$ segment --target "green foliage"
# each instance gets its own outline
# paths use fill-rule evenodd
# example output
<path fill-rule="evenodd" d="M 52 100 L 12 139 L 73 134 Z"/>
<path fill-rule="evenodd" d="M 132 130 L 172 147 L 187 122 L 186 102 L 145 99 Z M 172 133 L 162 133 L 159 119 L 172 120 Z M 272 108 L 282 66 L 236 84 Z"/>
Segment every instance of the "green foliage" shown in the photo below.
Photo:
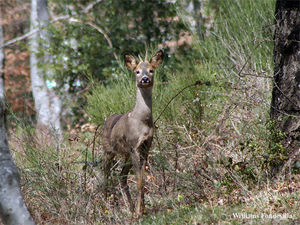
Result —
<path fill-rule="evenodd" d="M 129 78 L 128 75 L 123 75 L 123 78 L 118 79 L 107 83 L 106 85 L 102 84 L 95 86 L 92 91 L 93 95 L 87 95 L 88 103 L 86 110 L 88 114 L 91 118 L 94 123 L 98 124 L 102 124 L 105 119 L 109 116 L 113 114 L 120 114 L 125 113 L 133 107 L 135 103 L 135 84 L 132 78 Z M 131 76 L 135 76 L 132 73 Z"/>
<path fill-rule="evenodd" d="M 125 51 L 136 52 L 144 52 L 145 45 L 163 43 L 169 40 L 177 40 L 180 32 L 186 29 L 181 22 L 173 19 L 176 15 L 176 11 L 175 4 L 164 0 L 144 1 L 142 5 L 139 1 L 115 1 L 110 0 L 97 2 L 88 12 L 83 12 L 84 9 L 95 1 L 63 1 L 52 0 L 50 4 L 53 12 L 57 15 L 62 16 L 69 16 L 73 19 L 65 19 L 51 25 L 50 29 L 52 36 L 51 47 L 49 50 L 54 57 L 53 66 L 56 71 L 57 76 L 63 83 L 68 82 L 72 88 L 77 79 L 85 82 L 87 75 L 100 80 L 107 80 L 119 74 L 114 71 L 118 66 L 118 60 L 114 56 L 114 52 L 119 58 Z M 83 82 L 82 86 L 86 86 Z"/>
<path fill-rule="evenodd" d="M 187 29 L 180 20 L 176 20 L 176 4 L 165 0 L 145 1 L 141 5 L 140 1 L 136 1 L 108 0 L 95 2 L 94 0 L 80 1 L 69 0 L 65 1 L 49 0 L 49 9 L 55 17 L 52 19 L 61 18 L 54 22 L 49 24 L 48 30 L 51 37 L 51 42 L 40 52 L 41 56 L 46 51 L 52 56 L 50 64 L 41 65 L 44 70 L 51 70 L 49 80 L 55 80 L 57 85 L 56 90 L 62 97 L 64 105 L 68 105 L 71 110 L 68 111 L 69 119 L 72 117 L 73 124 L 82 123 L 81 119 L 84 113 L 82 109 L 86 102 L 79 93 L 84 91 L 89 88 L 89 84 L 91 80 L 105 84 L 116 78 L 122 78 L 122 73 L 120 62 L 125 52 L 142 53 L 145 51 L 145 46 L 156 46 L 171 40 L 173 41 L 178 40 L 179 34 Z M 168 51 L 168 47 L 164 50 Z"/>
<path fill-rule="evenodd" d="M 241 1 L 237 0 L 229 1 L 222 0 L 217 2 L 213 29 L 209 30 L 212 34 L 208 40 L 198 42 L 197 44 L 200 49 L 201 59 L 207 61 L 213 60 L 216 63 L 222 63 L 222 65 L 229 63 L 233 63 L 233 60 L 237 60 L 241 57 L 246 58 L 251 56 L 250 64 L 255 63 L 263 67 L 269 64 L 271 59 L 269 56 L 272 49 L 272 43 L 270 37 L 272 34 L 272 28 L 274 13 L 274 1 L 262 0 L 264 1 Z M 266 61 L 255 60 L 260 58 Z"/>
<path fill-rule="evenodd" d="M 163 120 L 172 121 L 185 122 L 190 119 L 195 122 L 200 121 L 207 115 L 210 119 L 219 115 L 218 111 L 209 111 L 209 114 L 203 115 L 205 106 L 224 102 L 227 94 L 232 91 L 227 87 L 233 82 L 234 77 L 231 73 L 239 73 L 238 69 L 233 68 L 242 68 L 242 63 L 248 62 L 247 68 L 255 67 L 259 70 L 265 70 L 271 63 L 270 55 L 272 51 L 272 42 L 265 42 L 266 37 L 271 34 L 271 29 L 264 29 L 264 26 L 270 25 L 273 16 L 272 1 L 265 1 L 261 2 L 255 1 L 248 2 L 230 1 L 220 1 L 218 8 L 218 14 L 215 15 L 215 25 L 211 35 L 205 40 L 194 42 L 193 49 L 181 55 L 177 55 L 175 62 L 172 56 L 156 74 L 157 77 L 162 71 L 164 74 L 164 79 L 158 78 L 155 82 L 168 81 L 167 85 L 156 85 L 154 91 L 154 118 L 156 118 L 168 101 L 182 88 L 198 80 L 210 81 L 214 84 L 209 89 L 205 87 L 199 87 L 191 88 L 187 90 L 173 101 L 162 116 Z M 104 119 L 109 113 L 113 112 L 118 113 L 130 109 L 121 107 L 116 111 L 113 110 L 120 101 L 119 96 L 122 96 L 122 106 L 130 106 L 129 101 L 134 101 L 132 94 L 129 96 L 117 94 L 112 93 L 118 93 L 120 88 L 123 93 L 127 93 L 126 88 L 132 89 L 132 85 L 128 85 L 128 82 L 120 80 L 112 83 L 106 87 L 100 85 L 99 92 L 96 86 L 93 93 L 88 98 L 88 114 L 92 115 L 93 121 L 98 123 Z M 115 98 L 101 102 L 100 99 L 105 99 L 106 91 Z M 262 4 L 264 7 L 264 12 L 259 12 L 258 16 L 252 17 L 261 9 Z M 97 109 L 102 109 L 97 118 L 96 113 Z M 169 67 L 169 62 L 178 66 Z M 218 95 L 210 94 L 222 92 L 225 94 Z M 223 67 L 234 69 L 224 71 Z M 202 93 L 208 90 L 210 93 Z M 123 77 L 120 74 L 116 77 Z M 93 100 L 93 95 L 95 95 L 95 100 Z M 104 115 L 101 115 L 104 109 Z"/>
<path fill-rule="evenodd" d="M 133 108 L 135 101 L 135 86 L 134 75 L 131 71 L 129 75 L 124 75 L 117 79 L 106 83 L 106 84 L 95 85 L 92 94 L 87 95 L 88 102 L 87 111 L 88 114 L 96 124 L 102 123 L 105 118 L 114 113 L 123 113 Z M 165 70 L 165 66 L 163 66 L 157 70 L 155 76 L 155 84 L 153 92 L 153 101 L 154 121 L 168 102 L 174 96 L 184 87 L 194 83 L 199 80 L 208 80 L 206 75 L 210 73 L 209 68 L 201 70 L 201 74 L 195 73 L 178 74 L 177 76 L 172 75 L 169 71 L 164 71 L 164 75 L 160 73 Z M 191 116 L 194 121 L 201 121 L 202 105 L 202 100 L 205 99 L 206 94 L 200 92 L 208 89 L 204 84 L 203 86 L 197 86 L 189 88 L 185 91 L 172 102 L 162 115 L 161 119 L 169 121 L 180 120 L 181 118 L 183 123 L 186 119 L 186 116 Z M 165 81 L 165 73 L 167 78 L 167 83 L 161 83 Z"/>
<path fill-rule="evenodd" d="M 266 163 L 271 166 L 271 169 L 275 169 L 275 170 L 279 169 L 279 167 L 283 165 L 283 164 L 288 158 L 289 151 L 283 146 L 283 142 L 286 136 L 286 134 L 281 131 L 278 126 L 276 121 L 274 121 L 270 120 L 267 124 L 267 128 L 269 132 L 269 141 L 270 145 L 266 152 L 263 155 L 265 159 L 265 163 Z"/>
<path fill-rule="evenodd" d="M 209 137 L 213 133 L 220 115 L 225 113 L 224 108 L 231 104 L 235 106 L 231 108 L 238 108 L 237 112 L 233 110 L 226 114 L 245 114 L 251 112 L 251 119 L 245 121 L 239 120 L 237 129 L 244 137 L 231 141 L 240 148 L 233 149 L 231 155 L 227 152 L 221 153 L 221 160 L 213 157 L 207 157 L 211 162 L 211 167 L 220 166 L 228 170 L 216 186 L 225 187 L 229 193 L 236 189 L 237 182 L 242 182 L 250 188 L 257 183 L 262 175 L 260 169 L 264 161 L 262 157 L 263 151 L 268 144 L 268 137 L 264 122 L 268 116 L 267 112 L 269 105 L 257 106 L 255 102 L 251 103 L 252 99 L 245 99 L 248 103 L 243 103 L 244 93 L 249 89 L 253 88 L 255 80 L 241 74 L 254 74 L 264 72 L 271 74 L 272 34 L 271 25 L 273 21 L 273 11 L 274 1 L 225 1 L 219 1 L 215 14 L 213 28 L 206 31 L 210 35 L 204 40 L 195 40 L 190 51 L 176 56 L 176 60 L 167 61 L 156 73 L 158 83 L 167 80 L 167 84 L 156 84 L 153 91 L 153 103 L 154 121 L 171 98 L 177 94 L 179 90 L 197 81 L 210 81 L 213 86 L 197 86 L 186 90 L 174 100 L 163 113 L 157 125 L 176 133 L 177 137 L 170 141 L 176 143 L 183 144 L 185 133 L 181 131 L 177 133 L 175 126 L 179 124 L 195 133 L 195 136 L 191 136 L 193 143 L 200 145 L 204 141 L 197 131 Z M 125 112 L 132 108 L 135 101 L 134 94 L 134 84 L 120 79 L 116 82 L 110 82 L 109 86 L 101 85 L 95 88 L 88 98 L 87 114 L 91 116 L 93 122 L 98 124 L 103 122 L 105 118 L 111 114 Z M 157 163 L 157 167 L 168 170 L 166 159 L 158 153 L 154 155 L 153 161 Z M 265 100 L 270 98 L 270 93 L 266 92 L 256 97 Z M 168 142 L 161 146 L 162 150 L 172 148 Z M 227 139 L 228 145 L 230 140 L 226 130 L 222 138 Z M 167 65 L 170 61 L 178 65 L 172 68 Z M 232 154 L 243 155 L 243 157 L 233 157 Z M 159 75 L 162 71 L 164 75 L 164 79 Z M 238 177 L 238 181 L 233 179 L 233 175 Z M 253 90 L 253 97 L 258 93 Z M 185 176 L 189 176 L 188 172 Z"/>

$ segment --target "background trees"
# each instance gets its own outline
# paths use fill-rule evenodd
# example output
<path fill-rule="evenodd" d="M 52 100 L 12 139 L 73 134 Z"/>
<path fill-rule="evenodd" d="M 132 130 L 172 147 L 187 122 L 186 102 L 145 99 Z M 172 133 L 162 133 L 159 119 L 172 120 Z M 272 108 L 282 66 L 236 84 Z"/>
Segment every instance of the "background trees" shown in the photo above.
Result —
<path fill-rule="evenodd" d="M 78 87 L 78 79 L 83 87 L 89 75 L 102 81 L 111 79 L 117 75 L 116 71 L 118 63 L 118 57 L 127 51 L 140 52 L 146 45 L 156 47 L 159 43 L 168 48 L 165 43 L 171 40 L 175 41 L 179 39 L 182 32 L 186 30 L 182 23 L 176 16 L 176 4 L 165 1 L 157 0 L 155 1 L 144 1 L 141 5 L 140 1 L 88 1 L 83 4 L 79 4 L 75 1 L 70 1 L 66 4 L 59 1 L 53 1 L 52 6 L 52 11 L 55 18 L 66 16 L 67 18 L 56 23 L 50 28 L 53 35 L 51 52 L 54 56 L 55 69 L 59 78 L 65 83 L 67 83 L 71 92 Z"/>
<path fill-rule="evenodd" d="M 47 29 L 47 26 L 50 18 L 48 13 L 47 0 L 31 0 L 31 24 L 30 29 L 33 33 L 30 39 L 30 70 L 31 76 L 32 92 L 34 99 L 36 111 L 37 125 L 41 130 L 41 132 L 46 129 L 56 135 L 61 136 L 62 133 L 60 121 L 61 107 L 61 102 L 59 96 L 56 94 L 52 83 L 55 83 L 53 69 L 48 65 L 52 63 L 52 58 L 46 50 L 42 54 L 40 49 L 48 49 L 50 45 L 50 35 Z M 44 69 L 40 68 L 44 64 Z M 37 29 L 34 33 L 33 31 Z"/>
<path fill-rule="evenodd" d="M 6 29 L 10 31 L 6 39 L 11 39 L 15 37 L 20 41 L 4 42 L 10 46 L 5 48 L 9 51 L 15 48 L 17 52 L 23 49 L 26 38 L 30 38 L 32 48 L 34 43 L 39 46 L 39 51 L 31 54 L 32 60 L 37 53 L 38 73 L 44 78 L 44 83 L 33 85 L 33 96 L 38 95 L 36 90 L 40 89 L 42 96 L 52 95 L 51 99 L 35 103 L 39 109 L 41 104 L 45 108 L 57 102 L 54 93 L 60 95 L 64 108 L 63 115 L 70 114 L 69 105 L 73 109 L 72 120 L 78 121 L 77 113 L 82 113 L 81 106 L 86 101 L 80 94 L 89 89 L 89 79 L 92 78 L 105 83 L 117 76 L 119 68 L 118 57 L 128 50 L 129 45 L 132 52 L 138 51 L 147 45 L 151 48 L 161 43 L 166 49 L 170 48 L 165 44 L 169 41 L 175 42 L 183 35 L 183 31 L 187 30 L 182 21 L 178 19 L 176 12 L 178 8 L 174 2 L 158 1 L 147 1 L 141 4 L 136 0 L 126 4 L 122 1 L 87 1 L 83 2 L 73 1 L 64 2 L 58 1 L 49 1 L 47 6 L 46 1 L 36 1 L 41 6 L 36 13 L 37 20 L 32 21 L 31 32 L 26 33 L 29 27 L 29 17 L 22 17 L 34 12 L 30 10 L 31 2 L 27 1 L 22 5 L 17 0 L 5 5 L 7 8 L 5 16 L 11 21 L 20 17 L 13 17 L 12 9 L 20 11 L 22 16 L 18 21 L 22 21 L 22 24 L 15 23 L 21 33 L 16 33 L 7 22 Z M 21 94 L 13 101 L 20 101 L 12 107 L 22 104 L 21 99 L 26 98 L 26 108 L 17 108 L 22 113 L 27 111 L 31 114 L 34 107 L 31 103 L 32 99 L 28 95 L 29 87 L 20 81 L 21 85 L 15 90 L 16 85 L 7 86 L 14 93 L 25 88 L 26 94 Z M 46 114 L 37 109 L 37 120 L 47 124 L 49 119 L 42 117 Z M 16 74 L 18 70 L 24 74 L 29 74 L 27 64 L 12 73 Z M 171 55 L 170 68 L 176 64 L 171 65 L 175 58 Z M 63 121 L 70 122 L 69 117 L 64 117 Z M 58 129 L 59 125 L 54 125 L 52 121 L 52 128 Z M 8 53 L 17 57 L 21 54 Z M 22 32 L 25 38 L 20 38 L 16 35 L 21 36 Z M 49 9 L 51 16 L 46 16 Z M 20 66 L 20 58 L 16 63 Z M 17 66 L 11 65 L 11 70 Z M 40 31 L 31 33 L 35 29 Z M 7 79 L 10 77 L 7 70 Z M 55 106 L 50 109 L 60 108 Z M 57 123 L 58 119 L 52 119 Z M 24 56 L 22 59 L 28 60 Z"/>

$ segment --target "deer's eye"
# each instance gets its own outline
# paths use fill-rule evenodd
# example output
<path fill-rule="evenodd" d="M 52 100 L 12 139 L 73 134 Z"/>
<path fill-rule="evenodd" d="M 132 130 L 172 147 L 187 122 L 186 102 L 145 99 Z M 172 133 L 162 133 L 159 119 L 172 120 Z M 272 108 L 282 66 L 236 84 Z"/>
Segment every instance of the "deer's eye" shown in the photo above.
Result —
<path fill-rule="evenodd" d="M 154 73 L 154 70 L 150 69 L 152 70 L 149 70 L 150 73 Z"/>
<path fill-rule="evenodd" d="M 140 73 L 139 69 L 137 72 L 136 70 L 136 74 L 140 74 Z"/>

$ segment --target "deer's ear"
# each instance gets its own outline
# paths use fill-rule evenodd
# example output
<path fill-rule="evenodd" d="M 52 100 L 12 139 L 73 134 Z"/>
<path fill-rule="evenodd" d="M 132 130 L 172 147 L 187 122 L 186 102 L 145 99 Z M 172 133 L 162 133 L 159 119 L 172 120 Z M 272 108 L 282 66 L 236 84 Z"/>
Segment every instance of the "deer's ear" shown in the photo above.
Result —
<path fill-rule="evenodd" d="M 162 50 L 160 50 L 154 54 L 150 60 L 150 64 L 155 68 L 157 68 L 163 61 L 163 55 L 164 55 Z"/>
<path fill-rule="evenodd" d="M 125 53 L 124 58 L 125 64 L 127 67 L 128 68 L 133 71 L 134 71 L 134 70 L 136 67 L 137 66 L 137 62 L 134 56 L 130 55 L 132 54 Z"/>

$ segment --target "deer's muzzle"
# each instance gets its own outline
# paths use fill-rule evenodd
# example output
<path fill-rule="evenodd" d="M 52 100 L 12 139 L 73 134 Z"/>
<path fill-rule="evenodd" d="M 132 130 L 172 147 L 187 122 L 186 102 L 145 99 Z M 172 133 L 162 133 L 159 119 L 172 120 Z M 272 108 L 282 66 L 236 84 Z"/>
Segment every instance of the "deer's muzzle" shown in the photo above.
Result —
<path fill-rule="evenodd" d="M 141 80 L 142 85 L 143 84 L 147 84 L 150 83 L 150 79 L 146 76 L 143 76 Z"/>

